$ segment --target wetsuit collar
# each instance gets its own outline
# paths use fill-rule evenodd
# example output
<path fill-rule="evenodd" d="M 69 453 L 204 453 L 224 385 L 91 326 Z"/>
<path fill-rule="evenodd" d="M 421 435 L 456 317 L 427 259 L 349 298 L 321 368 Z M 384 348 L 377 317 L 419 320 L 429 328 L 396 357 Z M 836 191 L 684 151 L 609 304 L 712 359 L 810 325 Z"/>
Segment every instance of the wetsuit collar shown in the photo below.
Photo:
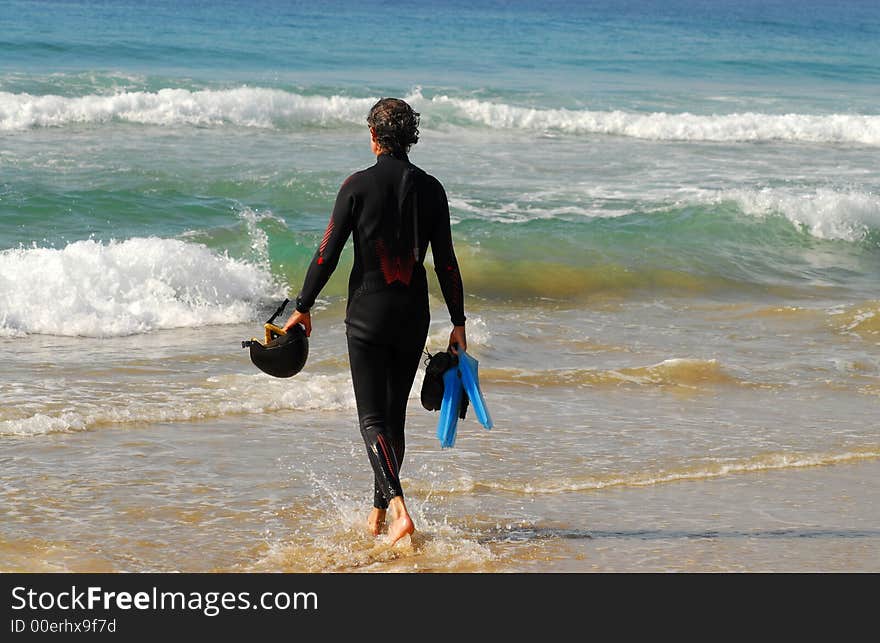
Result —
<path fill-rule="evenodd" d="M 408 155 L 404 152 L 399 152 L 394 154 L 387 152 L 382 152 L 377 158 L 377 163 L 383 162 L 392 159 L 398 160 L 400 161 L 409 162 Z"/>

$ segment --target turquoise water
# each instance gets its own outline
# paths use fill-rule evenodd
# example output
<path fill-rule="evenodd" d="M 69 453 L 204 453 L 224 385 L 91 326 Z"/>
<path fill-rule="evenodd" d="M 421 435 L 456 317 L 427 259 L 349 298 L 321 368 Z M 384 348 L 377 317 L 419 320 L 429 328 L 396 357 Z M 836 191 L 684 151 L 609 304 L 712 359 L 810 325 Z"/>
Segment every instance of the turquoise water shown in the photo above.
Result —
<path fill-rule="evenodd" d="M 769 218 L 768 232 L 788 257 L 826 240 L 850 242 L 824 247 L 824 253 L 860 254 L 867 265 L 876 261 L 880 208 L 874 158 L 880 141 L 880 116 L 876 113 L 880 71 L 873 49 L 880 29 L 876 8 L 865 2 L 799 4 L 797 12 L 787 2 L 489 3 L 426 3 L 392 11 L 381 3 L 208 3 L 170 3 L 11 2 L 3 4 L 0 77 L 0 131 L 3 135 L 0 248 L 34 244 L 58 248 L 77 240 L 193 235 L 213 249 L 252 261 L 253 228 L 241 223 L 253 213 L 281 224 L 268 232 L 268 269 L 283 280 L 296 282 L 340 179 L 369 160 L 363 140 L 363 115 L 376 97 L 392 94 L 407 97 L 423 113 L 423 145 L 413 153 L 449 185 L 455 217 L 483 222 L 473 240 L 462 226 L 462 243 L 512 236 L 514 247 L 529 247 L 540 234 L 579 239 L 557 262 L 581 265 L 581 249 L 615 254 L 615 262 L 630 268 L 657 237 L 679 245 L 716 216 L 723 221 L 699 245 L 689 272 L 701 274 L 715 254 L 714 242 L 751 256 L 765 251 L 756 216 Z M 780 271 L 758 264 L 747 278 L 763 284 Z M 787 218 L 801 235 L 771 232 L 778 217 Z M 523 257 L 499 247 L 499 262 Z M 538 218 L 545 223 L 537 228 L 522 225 Z M 626 237 L 630 256 L 616 243 Z"/>
<path fill-rule="evenodd" d="M 70 567 L 79 558 L 88 569 L 204 569 L 193 556 L 157 555 L 149 544 L 132 545 L 125 536 L 156 506 L 160 515 L 143 540 L 198 547 L 210 569 L 345 570 L 393 563 L 405 569 L 536 570 L 548 559 L 555 570 L 628 569 L 634 551 L 660 569 L 685 569 L 693 538 L 661 537 L 718 530 L 699 485 L 717 484 L 735 509 L 726 533 L 776 533 L 780 521 L 793 533 L 838 534 L 831 558 L 816 561 L 816 549 L 796 549 L 785 569 L 877 569 L 876 492 L 854 490 L 854 467 L 876 477 L 880 312 L 880 5 L 865 1 L 415 2 L 403 8 L 388 2 L 0 2 L 0 343 L 12 357 L 0 368 L 0 435 L 4 499 L 16 517 L 0 529 L 0 568 Z M 341 321 L 350 248 L 319 301 L 309 374 L 293 382 L 265 382 L 238 349 L 284 296 L 296 294 L 342 179 L 372 162 L 364 117 L 376 98 L 402 96 L 422 114 L 421 140 L 410 157 L 444 182 L 467 295 L 469 332 L 497 427 L 485 435 L 462 426 L 457 450 L 435 453 L 433 417 L 411 404 L 412 459 L 403 472 L 426 535 L 403 560 L 376 553 L 349 531 L 370 489 L 357 438 Z M 703 553 L 701 569 L 778 569 L 778 543 Z M 661 536 L 653 551 L 618 542 L 619 557 L 585 541 L 574 553 L 557 534 L 615 533 L 625 523 Z M 813 513 L 792 511 L 784 494 L 765 493 L 768 470 L 795 494 L 803 475 L 829 495 Z M 442 346 L 449 331 L 439 292 L 433 284 L 431 350 Z M 291 444 L 287 426 L 320 427 L 321 442 Z M 109 485 L 114 487 L 101 514 L 86 500 Z M 645 526 L 645 492 L 662 495 Z M 72 464 L 85 456 L 93 471 L 80 481 Z M 865 539 L 847 539 L 843 524 L 859 526 Z M 63 491 L 72 485 L 83 497 L 65 506 Z M 177 485 L 180 465 L 190 467 L 188 485 Z M 315 520 L 309 507 L 328 511 L 329 521 Z M 204 503 L 204 489 L 226 499 Z M 133 479 L 147 490 L 128 494 Z"/>

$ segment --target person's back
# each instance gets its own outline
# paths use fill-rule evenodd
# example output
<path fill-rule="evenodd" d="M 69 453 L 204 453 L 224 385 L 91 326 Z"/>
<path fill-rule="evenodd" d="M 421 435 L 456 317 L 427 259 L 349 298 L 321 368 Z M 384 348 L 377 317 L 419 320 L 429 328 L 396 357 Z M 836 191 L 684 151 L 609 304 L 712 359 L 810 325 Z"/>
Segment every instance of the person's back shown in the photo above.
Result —
<path fill-rule="evenodd" d="M 427 315 L 427 281 L 424 262 L 429 243 L 442 285 L 459 278 L 450 237 L 443 232 L 449 227 L 445 193 L 439 181 L 410 163 L 405 155 L 381 154 L 373 166 L 352 175 L 342 186 L 339 195 L 351 212 L 351 230 L 354 242 L 354 260 L 349 281 L 349 300 L 346 317 L 348 335 L 380 342 L 390 341 Z M 461 292 L 450 284 L 448 288 L 454 309 L 461 309 Z M 333 249 L 329 238 L 322 246 L 331 257 Z M 463 323 L 463 310 L 456 320 Z"/>

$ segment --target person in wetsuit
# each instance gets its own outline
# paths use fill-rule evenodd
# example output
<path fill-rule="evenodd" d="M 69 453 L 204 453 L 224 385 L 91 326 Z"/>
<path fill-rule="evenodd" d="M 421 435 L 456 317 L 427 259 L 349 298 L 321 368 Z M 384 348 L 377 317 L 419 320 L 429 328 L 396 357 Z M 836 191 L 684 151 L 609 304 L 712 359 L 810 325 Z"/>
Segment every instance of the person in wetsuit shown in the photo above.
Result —
<path fill-rule="evenodd" d="M 374 474 L 374 502 L 367 524 L 375 536 L 381 531 L 389 507 L 393 514 L 387 531 L 391 544 L 415 530 L 406 506 L 399 473 L 405 450 L 404 428 L 407 403 L 426 341 L 430 318 L 427 279 L 423 261 L 430 244 L 436 274 L 453 324 L 449 342 L 451 351 L 467 350 L 462 282 L 452 240 L 447 198 L 442 183 L 410 162 L 407 153 L 418 140 L 419 115 L 403 100 L 384 97 L 371 108 L 367 119 L 371 136 L 371 151 L 377 156 L 375 165 L 351 175 L 342 183 L 324 236 L 310 264 L 293 312 L 284 327 L 286 331 L 300 322 L 311 335 L 310 309 L 336 267 L 341 252 L 350 235 L 354 240 L 354 262 L 349 280 L 345 321 L 349 358 L 361 432 Z"/>

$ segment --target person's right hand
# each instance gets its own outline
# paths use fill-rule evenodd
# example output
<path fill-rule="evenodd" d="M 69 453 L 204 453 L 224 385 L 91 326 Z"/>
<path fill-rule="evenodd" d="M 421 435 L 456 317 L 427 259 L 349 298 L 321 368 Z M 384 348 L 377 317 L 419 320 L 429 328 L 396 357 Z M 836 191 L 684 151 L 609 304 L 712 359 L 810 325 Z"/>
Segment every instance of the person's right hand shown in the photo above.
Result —
<path fill-rule="evenodd" d="M 449 339 L 449 348 L 453 353 L 457 355 L 459 351 L 467 351 L 467 340 L 466 338 L 465 325 L 454 326 Z"/>
<path fill-rule="evenodd" d="M 312 328 L 310 316 L 310 312 L 302 313 L 298 311 L 293 312 L 287 322 L 283 327 L 285 333 L 290 331 L 296 324 L 302 324 L 305 330 L 306 337 L 310 336 Z"/>

